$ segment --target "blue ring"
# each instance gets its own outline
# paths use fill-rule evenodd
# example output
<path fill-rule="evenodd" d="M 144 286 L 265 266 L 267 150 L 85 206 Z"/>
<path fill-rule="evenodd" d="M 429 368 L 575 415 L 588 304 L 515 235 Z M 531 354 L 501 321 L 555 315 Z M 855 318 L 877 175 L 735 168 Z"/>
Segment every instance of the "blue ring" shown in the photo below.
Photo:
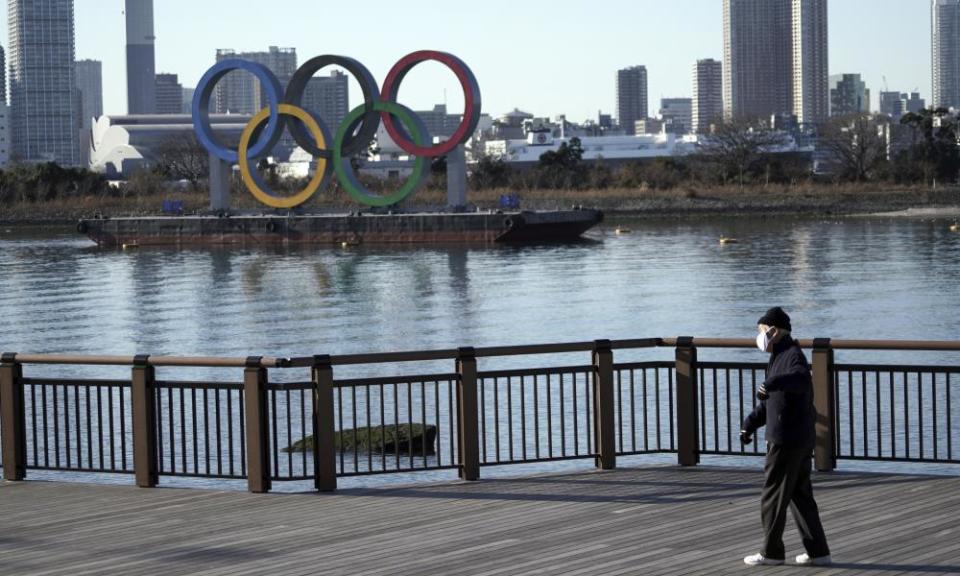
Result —
<path fill-rule="evenodd" d="M 209 69 L 198 83 L 192 104 L 192 113 L 195 132 L 201 144 L 211 153 L 226 162 L 235 163 L 239 162 L 237 151 L 222 146 L 218 141 L 211 126 L 209 106 L 216 84 L 228 73 L 235 70 L 241 70 L 251 73 L 258 79 L 267 97 L 270 115 L 265 131 L 266 137 L 261 137 L 249 151 L 250 158 L 259 157 L 270 151 L 280 138 L 284 127 L 278 109 L 282 99 L 282 89 L 278 79 L 265 65 L 240 59 L 227 59 L 219 62 Z"/>

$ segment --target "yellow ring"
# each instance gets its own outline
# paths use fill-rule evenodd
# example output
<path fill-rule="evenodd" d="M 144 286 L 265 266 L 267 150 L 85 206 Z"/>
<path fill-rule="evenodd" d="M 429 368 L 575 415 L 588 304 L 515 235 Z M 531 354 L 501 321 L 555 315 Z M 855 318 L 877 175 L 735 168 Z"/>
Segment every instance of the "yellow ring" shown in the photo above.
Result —
<path fill-rule="evenodd" d="M 325 158 L 318 159 L 317 167 L 313 177 L 304 190 L 294 195 L 286 197 L 277 197 L 263 190 L 254 179 L 249 167 L 248 150 L 249 144 L 254 132 L 259 125 L 270 116 L 270 108 L 264 108 L 250 120 L 243 131 L 238 148 L 238 156 L 241 178 L 252 195 L 263 204 L 276 208 L 293 208 L 306 202 L 317 192 L 322 184 L 326 172 L 327 162 Z M 302 121 L 316 141 L 319 149 L 326 149 L 326 141 L 320 126 L 308 112 L 301 108 L 288 104 L 281 104 L 278 108 L 279 114 L 293 117 Z"/>

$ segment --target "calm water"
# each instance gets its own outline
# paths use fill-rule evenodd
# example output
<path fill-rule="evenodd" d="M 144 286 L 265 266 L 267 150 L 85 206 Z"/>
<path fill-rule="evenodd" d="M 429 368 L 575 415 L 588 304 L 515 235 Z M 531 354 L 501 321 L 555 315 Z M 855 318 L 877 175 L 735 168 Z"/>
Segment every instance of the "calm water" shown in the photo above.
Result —
<path fill-rule="evenodd" d="M 99 250 L 74 233 L 26 234 L 13 229 L 0 236 L 0 303 L 6 315 L 0 348 L 23 352 L 134 353 L 244 356 L 251 353 L 289 355 L 359 352 L 675 335 L 754 336 L 756 319 L 768 305 L 781 304 L 793 315 L 798 336 L 953 339 L 960 334 L 960 234 L 949 232 L 947 221 L 892 219 L 683 221 L 631 222 L 632 235 L 615 236 L 610 225 L 591 234 L 592 243 L 562 246 L 468 248 L 444 247 L 398 249 L 369 247 L 304 249 L 287 251 L 142 249 L 138 251 Z M 722 234 L 739 238 L 741 244 L 721 246 L 716 239 Z"/>
<path fill-rule="evenodd" d="M 839 220 L 745 219 L 617 222 L 631 227 L 633 234 L 615 236 L 612 223 L 591 233 L 588 243 L 560 246 L 465 248 L 460 247 L 394 248 L 362 247 L 277 250 L 100 250 L 72 231 L 39 233 L 14 229 L 0 230 L 0 304 L 5 314 L 0 346 L 5 351 L 47 353 L 211 355 L 307 355 L 683 335 L 754 337 L 756 320 L 768 306 L 783 305 L 791 314 L 798 337 L 956 339 L 960 334 L 960 234 L 948 231 L 949 221 L 894 218 L 859 218 Z M 840 358 L 958 364 L 959 355 L 845 354 Z M 765 360 L 758 352 L 701 353 L 701 357 Z M 486 365 L 534 365 L 551 360 L 511 359 Z M 720 234 L 739 238 L 740 244 L 720 246 Z M 184 377 L 211 376 L 201 370 L 176 373 Z M 415 367 L 450 371 L 449 365 Z M 670 359 L 672 350 L 661 350 L 657 357 Z M 46 374 L 61 374 L 63 369 L 48 368 Z"/>

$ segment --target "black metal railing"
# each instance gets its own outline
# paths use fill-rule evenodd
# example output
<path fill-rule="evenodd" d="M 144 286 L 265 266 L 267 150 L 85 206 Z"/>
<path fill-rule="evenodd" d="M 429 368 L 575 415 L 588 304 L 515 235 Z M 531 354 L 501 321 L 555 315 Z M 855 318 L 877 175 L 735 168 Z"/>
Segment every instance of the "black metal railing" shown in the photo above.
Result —
<path fill-rule="evenodd" d="M 237 383 L 156 381 L 154 402 L 156 427 L 158 471 L 160 475 L 235 479 L 246 478 L 243 383 Z"/>
<path fill-rule="evenodd" d="M 592 421 L 595 398 L 592 388 L 593 367 L 588 365 L 538 369 L 491 371 L 478 373 L 481 465 L 492 465 L 551 461 L 595 457 L 596 453 Z"/>
<path fill-rule="evenodd" d="M 699 448 L 701 454 L 718 455 L 759 454 L 765 442 L 764 429 L 760 429 L 754 442 L 746 447 L 739 442 L 739 433 L 744 419 L 757 405 L 757 389 L 764 380 L 766 365 L 757 363 L 715 362 L 699 362 L 698 366 L 699 382 L 699 425 L 700 431 Z"/>
<path fill-rule="evenodd" d="M 938 366 L 837 364 L 834 371 L 835 394 L 837 407 L 835 424 L 837 456 L 844 459 L 955 463 L 960 463 L 960 455 L 953 449 L 960 436 L 954 425 L 958 414 L 952 398 L 957 394 L 951 389 L 960 379 L 960 367 Z"/>
<path fill-rule="evenodd" d="M 616 418 L 616 451 L 618 456 L 676 452 L 676 413 L 674 380 L 675 376 L 675 365 L 670 362 L 643 362 L 614 365 L 615 374 Z"/>
<path fill-rule="evenodd" d="M 0 460 L 5 479 L 23 479 L 28 470 L 135 474 L 138 486 L 154 486 L 161 476 L 246 479 L 251 491 L 268 491 L 274 481 L 313 481 L 317 489 L 334 490 L 337 477 L 454 469 L 465 479 L 477 479 L 483 466 L 594 458 L 598 467 L 612 469 L 620 456 L 674 452 L 682 465 L 696 465 L 701 455 L 759 455 L 764 451 L 762 430 L 750 447 L 739 442 L 740 422 L 757 405 L 756 392 L 765 375 L 765 363 L 698 360 L 697 349 L 738 349 L 754 345 L 750 340 L 677 338 L 299 358 L 259 358 L 84 357 L 4 354 L 0 363 Z M 816 467 L 833 470 L 836 459 L 960 463 L 960 409 L 955 404 L 960 366 L 902 365 L 834 363 L 837 350 L 960 351 L 957 342 L 839 341 L 820 339 L 800 342 L 812 351 L 812 376 L 817 414 Z M 591 363 L 478 371 L 490 359 L 590 353 Z M 44 377 L 42 366 L 52 364 L 72 366 L 130 366 L 130 380 Z M 243 381 L 157 380 L 154 369 L 158 368 L 243 368 Z M 614 352 L 634 350 L 648 355 L 663 347 L 674 348 L 674 359 L 614 363 Z M 309 369 L 311 377 L 293 382 L 271 382 L 271 371 Z M 452 361 L 454 371 L 409 375 L 419 363 Z M 343 366 L 353 374 L 373 371 L 387 376 L 338 378 Z"/>
<path fill-rule="evenodd" d="M 112 380 L 80 380 L 23 378 L 21 382 L 24 390 L 24 408 L 27 434 L 25 440 L 27 466 L 39 470 L 62 470 L 83 472 L 133 473 L 132 460 L 129 449 L 132 445 L 132 429 L 129 402 L 130 395 L 129 382 Z"/>

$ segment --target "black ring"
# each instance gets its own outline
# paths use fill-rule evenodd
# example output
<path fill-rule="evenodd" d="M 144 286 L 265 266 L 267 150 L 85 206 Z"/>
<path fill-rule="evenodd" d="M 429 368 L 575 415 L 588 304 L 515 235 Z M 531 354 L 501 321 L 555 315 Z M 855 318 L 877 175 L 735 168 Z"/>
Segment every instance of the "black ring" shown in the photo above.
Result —
<path fill-rule="evenodd" d="M 299 67 L 289 81 L 283 102 L 300 108 L 305 90 L 311 78 L 322 68 L 333 65 L 346 69 L 359 83 L 363 94 L 366 110 L 359 131 L 344 138 L 343 151 L 345 156 L 351 156 L 365 150 L 376 134 L 380 124 L 380 114 L 374 110 L 374 103 L 380 100 L 380 88 L 373 76 L 365 66 L 353 58 L 334 55 L 322 55 L 311 59 Z M 332 149 L 326 150 L 319 149 L 311 136 L 298 120 L 289 120 L 287 124 L 294 139 L 300 147 L 315 157 L 332 158 Z"/>

